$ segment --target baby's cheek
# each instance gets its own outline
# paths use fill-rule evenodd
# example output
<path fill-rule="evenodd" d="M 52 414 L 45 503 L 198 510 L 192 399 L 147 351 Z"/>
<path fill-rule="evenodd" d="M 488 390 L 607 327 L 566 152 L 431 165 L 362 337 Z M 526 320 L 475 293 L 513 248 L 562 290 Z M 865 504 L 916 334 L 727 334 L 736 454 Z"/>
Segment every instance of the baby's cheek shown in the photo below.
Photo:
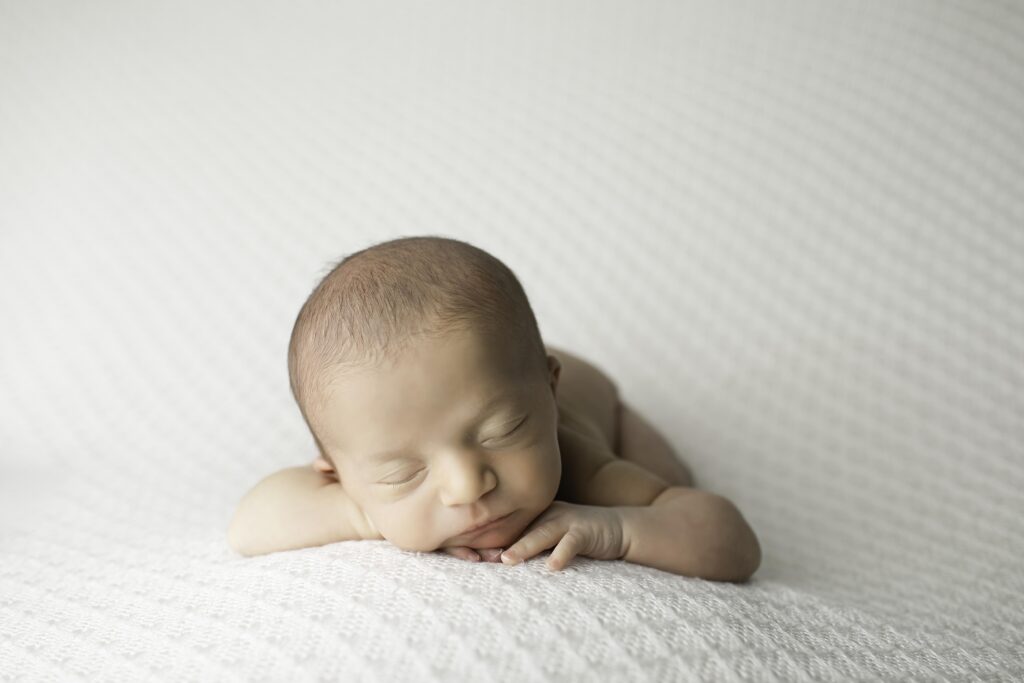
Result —
<path fill-rule="evenodd" d="M 382 536 L 392 544 L 406 551 L 423 552 L 429 552 L 434 551 L 440 541 L 434 537 L 434 531 L 424 519 L 424 515 L 413 512 L 406 512 L 396 509 L 389 509 L 378 516 L 378 527 Z"/>

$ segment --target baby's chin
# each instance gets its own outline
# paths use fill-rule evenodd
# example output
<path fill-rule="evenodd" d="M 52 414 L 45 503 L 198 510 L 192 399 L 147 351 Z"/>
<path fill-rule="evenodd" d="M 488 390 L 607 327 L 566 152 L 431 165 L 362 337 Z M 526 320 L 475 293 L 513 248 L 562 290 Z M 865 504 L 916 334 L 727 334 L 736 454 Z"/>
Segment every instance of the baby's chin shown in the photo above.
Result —
<path fill-rule="evenodd" d="M 453 547 L 467 547 L 477 549 L 486 549 L 497 548 L 504 549 L 509 547 L 522 537 L 523 532 L 528 524 L 514 523 L 507 528 L 501 526 L 464 540 L 460 540 L 460 536 L 451 537 L 433 549 L 414 544 L 404 544 L 391 538 L 387 534 L 383 535 L 384 539 L 405 550 L 416 552 L 428 552 Z"/>

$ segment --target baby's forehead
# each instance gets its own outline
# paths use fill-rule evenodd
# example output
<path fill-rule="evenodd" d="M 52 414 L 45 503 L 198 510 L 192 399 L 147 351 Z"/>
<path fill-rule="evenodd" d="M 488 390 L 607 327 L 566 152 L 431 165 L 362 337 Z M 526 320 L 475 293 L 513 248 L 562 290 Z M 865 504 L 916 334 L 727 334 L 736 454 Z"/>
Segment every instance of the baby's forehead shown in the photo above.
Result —
<path fill-rule="evenodd" d="M 393 412 L 397 417 L 410 410 L 466 407 L 467 411 L 490 406 L 500 401 L 516 402 L 535 393 L 535 382 L 521 372 L 468 366 L 455 366 L 445 369 L 438 369 L 421 360 L 410 360 L 398 371 L 393 367 L 368 367 L 334 376 L 326 382 L 321 393 L 320 413 L 326 416 L 355 412 L 360 414 Z"/>

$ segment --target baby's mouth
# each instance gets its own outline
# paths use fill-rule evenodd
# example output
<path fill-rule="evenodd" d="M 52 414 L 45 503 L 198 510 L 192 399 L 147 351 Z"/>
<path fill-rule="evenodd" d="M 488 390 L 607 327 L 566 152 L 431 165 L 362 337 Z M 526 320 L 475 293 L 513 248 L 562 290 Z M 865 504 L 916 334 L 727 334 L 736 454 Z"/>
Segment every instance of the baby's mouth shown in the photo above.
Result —
<path fill-rule="evenodd" d="M 463 532 L 459 535 L 465 536 L 470 538 L 481 535 L 488 532 L 499 528 L 513 516 L 514 512 L 513 511 L 480 527 Z"/>
<path fill-rule="evenodd" d="M 505 548 L 488 548 L 486 549 L 476 549 L 476 551 L 480 556 L 482 561 L 487 562 L 501 562 L 500 557 Z"/>

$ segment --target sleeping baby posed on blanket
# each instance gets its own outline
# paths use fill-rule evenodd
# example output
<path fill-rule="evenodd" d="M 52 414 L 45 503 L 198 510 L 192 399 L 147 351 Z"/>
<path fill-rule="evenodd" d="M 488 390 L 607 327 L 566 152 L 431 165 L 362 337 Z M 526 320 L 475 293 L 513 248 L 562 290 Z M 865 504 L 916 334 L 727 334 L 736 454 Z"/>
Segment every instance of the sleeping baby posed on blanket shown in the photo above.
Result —
<path fill-rule="evenodd" d="M 319 452 L 312 466 L 289 467 L 265 477 L 242 497 L 228 530 L 229 545 L 244 556 L 350 540 L 385 540 L 407 551 L 443 552 L 465 560 L 517 564 L 549 551 L 546 567 L 560 571 L 577 555 L 602 560 L 620 559 L 688 576 L 721 581 L 745 582 L 760 565 L 761 551 L 756 536 L 736 506 L 724 497 L 695 488 L 687 469 L 656 430 L 620 400 L 614 383 L 588 362 L 543 343 L 530 304 L 516 276 L 499 259 L 461 240 L 421 235 L 386 241 L 349 255 L 324 276 L 303 305 L 294 324 L 287 356 L 292 392 Z"/>

